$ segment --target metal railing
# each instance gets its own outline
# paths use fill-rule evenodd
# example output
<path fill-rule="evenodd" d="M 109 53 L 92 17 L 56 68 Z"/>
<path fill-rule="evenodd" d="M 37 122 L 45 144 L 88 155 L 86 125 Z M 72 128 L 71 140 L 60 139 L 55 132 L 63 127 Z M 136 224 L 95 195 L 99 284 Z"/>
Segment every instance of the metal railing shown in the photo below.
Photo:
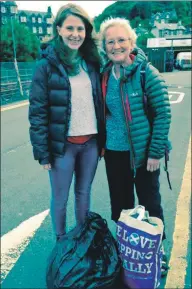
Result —
<path fill-rule="evenodd" d="M 19 84 L 16 71 L 15 70 L 14 64 L 13 62 L 7 63 L 1 62 L 1 68 L 0 83 L 1 101 L 1 105 L 4 105 L 23 100 L 28 99 L 29 95 L 29 91 L 35 62 L 25 63 L 18 63 L 18 67 L 20 76 L 21 83 L 23 92 L 23 96 L 21 95 L 20 90 Z"/>

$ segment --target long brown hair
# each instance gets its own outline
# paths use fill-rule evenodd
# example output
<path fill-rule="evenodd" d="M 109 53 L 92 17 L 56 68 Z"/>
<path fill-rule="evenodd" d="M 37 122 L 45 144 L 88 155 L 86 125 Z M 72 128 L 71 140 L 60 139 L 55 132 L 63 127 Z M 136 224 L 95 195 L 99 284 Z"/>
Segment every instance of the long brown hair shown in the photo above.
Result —
<path fill-rule="evenodd" d="M 69 3 L 65 5 L 60 8 L 56 16 L 55 20 L 53 24 L 53 38 L 51 42 L 53 42 L 57 53 L 61 60 L 68 68 L 73 70 L 73 63 L 70 63 L 68 50 L 66 46 L 63 41 L 62 37 L 58 34 L 57 27 L 57 26 L 61 27 L 63 23 L 68 16 L 73 15 L 79 17 L 83 22 L 85 26 L 86 34 L 85 40 L 79 49 L 79 52 L 81 56 L 86 62 L 90 63 L 98 70 L 99 70 L 101 63 L 101 59 L 98 50 L 96 42 L 96 38 L 95 40 L 92 35 L 93 31 L 93 26 L 90 19 L 88 15 L 84 9 L 78 5 Z"/>

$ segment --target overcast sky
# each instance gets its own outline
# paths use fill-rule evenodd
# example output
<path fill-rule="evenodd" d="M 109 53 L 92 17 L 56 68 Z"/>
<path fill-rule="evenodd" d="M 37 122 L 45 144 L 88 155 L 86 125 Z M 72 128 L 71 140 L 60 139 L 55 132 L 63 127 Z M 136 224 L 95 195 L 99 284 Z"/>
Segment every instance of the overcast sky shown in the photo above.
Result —
<path fill-rule="evenodd" d="M 16 1 L 19 10 L 29 10 L 46 12 L 48 6 L 51 6 L 52 12 L 54 16 L 55 16 L 60 7 L 68 3 L 74 3 L 78 4 L 84 8 L 87 12 L 91 18 L 96 16 L 100 14 L 105 8 L 115 2 L 116 1 Z"/>

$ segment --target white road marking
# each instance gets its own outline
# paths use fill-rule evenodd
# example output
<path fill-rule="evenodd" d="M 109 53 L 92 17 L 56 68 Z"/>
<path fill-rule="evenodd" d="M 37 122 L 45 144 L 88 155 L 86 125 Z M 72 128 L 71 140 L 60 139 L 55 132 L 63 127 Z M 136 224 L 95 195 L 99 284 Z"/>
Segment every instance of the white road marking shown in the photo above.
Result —
<path fill-rule="evenodd" d="M 173 236 L 173 245 L 171 253 L 171 256 L 169 264 L 171 268 L 170 269 L 166 280 L 166 284 L 165 288 L 185 288 L 185 277 L 187 266 L 187 251 L 189 239 L 190 213 L 191 188 L 191 136 L 190 138 L 188 152 L 186 162 L 181 190 L 177 203 L 177 207 L 175 223 L 175 228 Z"/>
<path fill-rule="evenodd" d="M 29 243 L 31 239 L 34 235 L 36 231 L 40 226 L 48 214 L 49 214 L 49 210 L 46 210 L 36 215 L 21 223 L 20 225 L 1 237 L 1 284 L 7 275 L 14 266 L 21 254 Z"/>
<path fill-rule="evenodd" d="M 7 152 L 7 154 L 16 152 L 16 150 L 11 150 Z"/>
<path fill-rule="evenodd" d="M 29 103 L 29 101 L 27 100 L 25 101 L 24 102 L 13 105 L 9 105 L 5 107 L 1 107 L 1 112 L 17 108 L 28 105 Z M 171 103 L 177 103 L 181 102 L 184 96 L 184 93 L 180 92 L 169 92 L 169 94 L 171 93 L 175 94 L 179 94 L 179 96 L 177 100 L 175 101 L 171 101 Z M 173 95 L 169 95 L 169 98 L 173 97 L 171 96 Z M 178 86 L 178 88 L 183 88 L 180 86 Z"/>
<path fill-rule="evenodd" d="M 14 153 L 19 149 L 23 149 L 29 146 L 31 146 L 31 144 L 29 140 L 28 142 L 23 145 L 18 146 L 13 149 L 10 150 L 6 152 L 3 152 L 2 155 L 5 154 L 5 155 Z"/>
<path fill-rule="evenodd" d="M 172 95 L 176 95 L 177 99 L 175 100 L 170 100 L 170 103 L 173 104 L 179 103 L 183 100 L 185 93 L 181 92 L 177 92 L 169 91 L 169 99 L 170 99 L 174 96 Z"/>
<path fill-rule="evenodd" d="M 13 105 L 9 105 L 5 107 L 1 107 L 1 112 L 13 109 L 21 107 L 29 104 L 29 103 L 28 99 L 27 101 Z"/>

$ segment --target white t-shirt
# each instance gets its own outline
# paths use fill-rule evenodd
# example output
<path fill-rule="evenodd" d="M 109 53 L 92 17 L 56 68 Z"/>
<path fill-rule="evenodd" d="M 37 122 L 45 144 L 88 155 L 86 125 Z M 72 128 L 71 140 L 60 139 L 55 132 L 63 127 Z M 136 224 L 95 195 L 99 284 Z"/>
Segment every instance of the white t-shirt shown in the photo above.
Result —
<path fill-rule="evenodd" d="M 89 77 L 88 73 L 81 68 L 80 73 L 75 76 L 70 76 L 69 79 L 71 87 L 71 116 L 69 126 L 68 136 L 80 136 L 94 134 L 98 133 L 97 127 L 97 123 L 93 97 L 91 81 Z"/>

